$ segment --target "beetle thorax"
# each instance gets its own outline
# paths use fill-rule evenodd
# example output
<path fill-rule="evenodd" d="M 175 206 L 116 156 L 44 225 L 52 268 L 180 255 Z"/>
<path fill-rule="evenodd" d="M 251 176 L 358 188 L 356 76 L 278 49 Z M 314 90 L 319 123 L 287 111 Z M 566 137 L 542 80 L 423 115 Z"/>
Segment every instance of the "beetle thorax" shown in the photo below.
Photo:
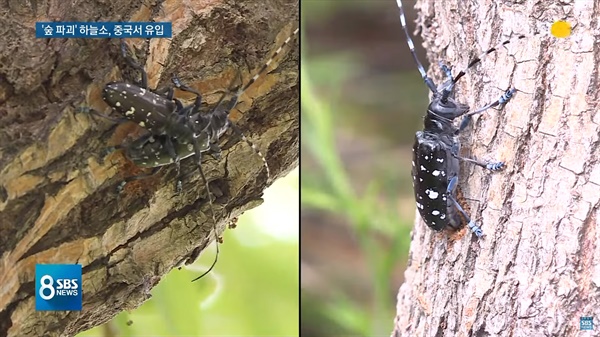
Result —
<path fill-rule="evenodd" d="M 456 129 L 453 123 L 453 120 L 442 117 L 428 110 L 427 114 L 424 118 L 424 127 L 423 131 L 430 133 L 437 134 L 454 134 Z"/>
<path fill-rule="evenodd" d="M 428 114 L 434 113 L 434 114 L 446 119 L 452 120 L 456 118 L 465 114 L 470 109 L 468 105 L 458 102 L 456 102 L 453 98 L 449 97 L 444 101 L 439 97 L 434 97 L 428 107 Z"/>

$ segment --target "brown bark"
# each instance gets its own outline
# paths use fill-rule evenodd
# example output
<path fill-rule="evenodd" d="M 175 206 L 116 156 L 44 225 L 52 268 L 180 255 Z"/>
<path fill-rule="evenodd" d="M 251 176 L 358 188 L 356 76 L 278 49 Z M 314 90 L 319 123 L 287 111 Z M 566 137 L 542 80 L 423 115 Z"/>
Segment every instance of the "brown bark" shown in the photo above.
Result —
<path fill-rule="evenodd" d="M 240 68 L 245 82 L 298 25 L 298 2 L 291 0 L 246 1 L 119 1 L 75 2 L 54 0 L 42 3 L 8 1 L 8 7 L 0 10 L 0 336 L 72 335 L 103 323 L 122 310 L 135 308 L 149 297 L 149 291 L 162 276 L 180 263 L 193 258 L 223 231 L 229 220 L 260 204 L 262 192 L 267 183 L 261 160 L 246 143 L 226 144 L 221 161 L 206 157 L 202 166 L 217 199 L 214 204 L 218 225 L 214 234 L 205 190 L 192 159 L 182 160 L 183 192 L 175 196 L 175 169 L 169 166 L 154 177 L 130 183 L 120 195 L 115 192 L 121 179 L 143 172 L 125 159 L 120 150 L 102 158 L 101 151 L 141 132 L 137 125 L 122 124 L 113 132 L 110 122 L 74 111 L 77 106 L 91 106 L 100 111 L 109 111 L 99 97 L 103 84 L 123 78 L 120 69 L 128 69 L 119 53 L 118 40 L 94 39 L 34 39 L 35 21 L 173 21 L 173 39 L 153 39 L 149 45 L 140 39 L 128 41 L 141 49 L 151 88 L 168 84 L 171 73 L 176 72 L 183 81 L 201 91 L 209 104 L 214 104 Z M 295 40 L 271 66 L 272 72 L 251 86 L 230 116 L 267 157 L 273 178 L 284 175 L 298 164 L 299 135 L 298 44 Z M 83 267 L 83 312 L 35 312 L 34 269 L 36 263 L 80 263 Z M 189 100 L 193 96 L 177 91 L 176 96 Z M 227 135 L 222 138 L 222 145 L 232 138 Z M 130 71 L 123 75 L 139 75 Z"/>
<path fill-rule="evenodd" d="M 470 71 L 458 87 L 458 99 L 475 108 L 494 100 L 511 84 L 520 90 L 501 112 L 492 110 L 478 117 L 462 137 L 463 155 L 489 160 L 505 160 L 508 166 L 503 172 L 492 174 L 472 165 L 462 165 L 460 184 L 466 205 L 487 236 L 479 241 L 465 229 L 456 234 L 432 232 L 417 218 L 413 233 L 409 265 L 405 274 L 406 280 L 399 290 L 394 336 L 573 336 L 578 334 L 580 316 L 594 316 L 597 334 L 600 314 L 600 234 L 598 227 L 600 192 L 600 175 L 598 66 L 600 59 L 598 24 L 599 9 L 594 1 L 585 1 L 555 4 L 530 1 L 510 5 L 504 2 L 474 2 L 425 0 L 419 2 L 420 20 L 429 60 L 435 65 L 440 59 L 453 66 L 456 71 L 463 68 L 471 57 L 503 40 L 509 35 L 542 33 L 503 48 Z M 570 38 L 557 39 L 547 34 L 549 25 L 564 16 L 575 27 Z M 437 79 L 443 78 L 437 66 L 429 72 Z"/>

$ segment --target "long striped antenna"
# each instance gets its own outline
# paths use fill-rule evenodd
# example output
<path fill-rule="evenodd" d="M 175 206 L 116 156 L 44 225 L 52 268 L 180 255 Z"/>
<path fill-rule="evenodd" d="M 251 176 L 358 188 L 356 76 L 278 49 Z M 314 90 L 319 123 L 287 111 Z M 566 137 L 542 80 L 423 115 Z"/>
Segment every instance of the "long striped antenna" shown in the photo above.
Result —
<path fill-rule="evenodd" d="M 411 54 L 417 65 L 417 67 L 425 84 L 426 84 L 432 93 L 437 93 L 437 89 L 435 84 L 432 79 L 428 77 L 425 70 L 423 66 L 419 60 L 417 55 L 415 51 L 414 44 L 411 37 L 406 24 L 406 20 L 401 0 L 396 0 L 399 11 L 399 15 L 402 28 L 406 36 L 407 41 Z"/>
<path fill-rule="evenodd" d="M 508 39 L 487 50 L 478 56 L 471 60 L 465 69 L 460 71 L 450 82 L 448 85 L 445 85 L 441 93 L 441 99 L 443 102 L 447 100 L 453 89 L 454 84 L 465 75 L 467 71 L 479 63 L 488 55 L 496 51 L 501 47 L 513 42 L 528 37 L 525 35 L 518 35 L 518 36 Z M 406 19 L 401 0 L 396 0 L 399 9 L 400 19 L 403 31 L 404 31 L 411 54 L 417 65 L 419 71 L 423 80 L 430 90 L 435 94 L 439 94 L 434 82 L 427 76 L 426 71 L 421 63 L 418 59 L 417 55 L 414 49 L 414 44 L 411 38 L 406 25 Z M 443 65 L 441 69 L 445 69 Z"/>
<path fill-rule="evenodd" d="M 236 125 L 231 123 L 230 127 L 241 136 L 242 140 L 244 140 L 253 150 L 261 159 L 263 162 L 263 166 L 265 167 L 267 176 L 267 183 L 269 183 L 271 179 L 270 169 L 267 162 L 266 158 L 254 143 L 250 141 Z"/>
<path fill-rule="evenodd" d="M 284 47 L 292 41 L 299 31 L 299 28 L 296 28 L 277 49 L 254 76 L 244 85 L 239 88 L 235 93 L 235 94 L 228 103 L 225 111 L 230 112 L 237 103 L 241 95 L 262 76 L 266 73 L 268 68 L 276 57 L 280 54 Z M 267 173 L 267 184 L 271 179 L 270 170 L 266 158 L 260 151 L 242 132 L 233 122 L 229 121 L 229 123 L 233 130 L 241 136 L 242 140 L 246 142 L 262 160 Z"/>
<path fill-rule="evenodd" d="M 496 51 L 500 48 L 510 43 L 528 37 L 525 35 L 518 35 L 518 36 L 508 39 L 502 42 L 487 50 L 481 54 L 470 61 L 466 68 L 462 70 L 453 78 L 451 83 L 447 86 L 445 86 L 442 92 L 442 101 L 446 101 L 448 97 L 451 93 L 453 89 L 454 84 L 461 78 L 465 75 L 467 71 L 479 63 L 486 57 L 490 54 Z"/>
<path fill-rule="evenodd" d="M 239 89 L 228 103 L 224 109 L 222 106 L 223 99 L 225 94 L 222 96 L 216 106 L 211 113 L 215 113 L 224 112 L 228 115 L 232 108 L 236 105 L 239 98 L 266 70 L 272 62 L 282 50 L 295 36 L 300 31 L 298 27 L 294 31 L 283 43 L 267 61 L 263 66 L 251 79 L 248 83 Z M 270 170 L 266 159 L 260 151 L 242 132 L 234 123 L 229 120 L 229 124 L 232 129 L 239 134 L 246 143 L 251 146 L 255 153 L 261 158 L 266 169 L 267 177 L 267 184 L 270 180 Z M 198 155 L 198 165 L 207 193 L 209 201 L 209 206 L 211 213 L 215 235 L 217 235 L 216 228 L 216 221 L 208 183 L 200 164 L 201 160 L 201 151 L 197 149 L 195 150 Z M 207 271 L 191 281 L 193 282 L 207 275 L 215 266 L 219 255 L 219 244 L 217 241 L 215 258 Z"/>
<path fill-rule="evenodd" d="M 251 79 L 248 83 L 239 90 L 236 94 L 238 97 L 244 92 L 264 73 L 275 58 L 280 54 L 283 49 L 296 35 L 300 31 L 298 26 L 286 39 L 272 55 L 263 66 Z"/>
<path fill-rule="evenodd" d="M 456 83 L 459 79 L 465 75 L 468 70 L 474 66 L 479 63 L 488 55 L 496 51 L 501 47 L 506 45 L 510 43 L 528 37 L 525 35 L 518 35 L 518 36 L 508 39 L 500 43 L 484 52 L 478 56 L 471 60 L 465 69 L 460 71 L 453 79 L 453 83 Z"/>

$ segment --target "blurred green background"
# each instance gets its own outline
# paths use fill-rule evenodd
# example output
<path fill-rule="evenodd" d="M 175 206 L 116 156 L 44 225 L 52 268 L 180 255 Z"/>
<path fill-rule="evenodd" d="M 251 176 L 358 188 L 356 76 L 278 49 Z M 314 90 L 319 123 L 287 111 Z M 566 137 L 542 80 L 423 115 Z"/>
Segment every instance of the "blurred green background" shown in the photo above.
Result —
<path fill-rule="evenodd" d="M 77 335 L 78 337 L 91 336 L 262 336 L 298 336 L 299 326 L 299 253 L 298 240 L 299 214 L 298 203 L 299 169 L 295 169 L 286 177 L 278 180 L 264 192 L 264 204 L 239 216 L 237 227 L 224 233 L 217 264 L 213 270 L 203 278 L 195 282 L 189 282 L 204 272 L 213 261 L 215 252 L 214 242 L 193 265 L 171 271 L 151 292 L 152 298 L 134 311 L 121 313 L 108 323 Z"/>
<path fill-rule="evenodd" d="M 415 132 L 422 127 L 422 118 L 428 103 L 428 94 L 411 57 L 401 27 L 396 2 L 392 0 L 347 1 L 343 0 L 301 0 L 302 23 L 301 104 L 302 131 L 301 192 L 301 326 L 302 336 L 388 336 L 392 333 L 397 291 L 403 280 L 415 210 L 410 174 L 411 148 Z M 416 15 L 413 1 L 403 1 L 410 32 L 414 31 Z M 427 66 L 420 38 L 414 38 L 421 60 Z"/>

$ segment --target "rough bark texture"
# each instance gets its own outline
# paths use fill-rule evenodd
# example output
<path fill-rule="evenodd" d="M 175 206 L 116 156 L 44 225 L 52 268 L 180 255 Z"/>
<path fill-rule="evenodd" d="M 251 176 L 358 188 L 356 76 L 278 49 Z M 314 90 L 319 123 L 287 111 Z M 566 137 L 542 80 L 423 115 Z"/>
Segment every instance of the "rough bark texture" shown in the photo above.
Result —
<path fill-rule="evenodd" d="M 598 67 L 600 56 L 598 17 L 600 13 L 597 0 L 555 3 L 530 1 L 515 3 L 492 1 L 445 1 L 425 0 L 419 2 L 420 20 L 429 59 L 433 65 L 442 59 L 457 71 L 465 66 L 470 58 L 512 35 L 542 33 L 501 49 L 470 72 L 458 87 L 458 98 L 473 108 L 479 107 L 499 97 L 503 90 L 512 85 L 520 90 L 502 111 L 491 110 L 475 119 L 471 127 L 462 135 L 463 155 L 489 160 L 505 160 L 508 166 L 503 172 L 492 174 L 472 165 L 463 165 L 460 181 L 464 202 L 487 236 L 479 241 L 465 229 L 454 234 L 432 232 L 417 218 L 413 234 L 406 280 L 399 290 L 394 336 L 573 336 L 578 334 L 580 316 L 594 316 L 597 335 L 600 312 L 600 232 L 598 228 L 600 192 L 599 89 Z M 565 19 L 575 26 L 571 38 L 557 39 L 548 35 L 548 26 L 557 19 Z M 439 81 L 442 77 L 438 66 L 430 72 Z"/>
<path fill-rule="evenodd" d="M 223 231 L 228 220 L 261 203 L 261 194 L 267 183 L 262 161 L 245 142 L 226 144 L 222 159 L 204 158 L 203 167 L 216 199 L 217 233 L 213 230 L 205 190 L 192 159 L 182 161 L 183 192 L 175 196 L 175 169 L 169 166 L 151 178 L 130 183 L 120 195 L 115 191 L 121 179 L 143 172 L 125 159 L 120 150 L 104 157 L 100 154 L 108 147 L 140 134 L 140 128 L 130 123 L 111 129 L 111 122 L 74 111 L 77 106 L 89 106 L 109 114 L 99 95 L 103 85 L 110 81 L 139 75 L 126 66 L 119 53 L 118 40 L 96 39 L 34 39 L 35 21 L 173 21 L 173 39 L 129 40 L 139 49 L 140 58 L 148 71 L 150 88 L 168 85 L 171 73 L 176 72 L 183 81 L 201 91 L 209 104 L 214 104 L 240 68 L 245 82 L 298 25 L 298 3 L 292 0 L 244 1 L 65 1 L 55 0 L 44 2 L 7 2 L 8 7 L 0 10 L 0 336 L 72 335 L 105 322 L 121 311 L 139 306 L 163 275 L 182 262 L 194 259 L 205 246 Z M 298 164 L 299 136 L 298 44 L 295 40 L 273 64 L 271 73 L 260 80 L 244 94 L 231 117 L 266 156 L 274 178 L 284 175 Z M 36 263 L 78 263 L 83 265 L 83 312 L 35 312 L 34 269 Z M 176 91 L 176 96 L 189 100 L 194 96 Z M 222 144 L 233 138 L 224 136 Z"/>

